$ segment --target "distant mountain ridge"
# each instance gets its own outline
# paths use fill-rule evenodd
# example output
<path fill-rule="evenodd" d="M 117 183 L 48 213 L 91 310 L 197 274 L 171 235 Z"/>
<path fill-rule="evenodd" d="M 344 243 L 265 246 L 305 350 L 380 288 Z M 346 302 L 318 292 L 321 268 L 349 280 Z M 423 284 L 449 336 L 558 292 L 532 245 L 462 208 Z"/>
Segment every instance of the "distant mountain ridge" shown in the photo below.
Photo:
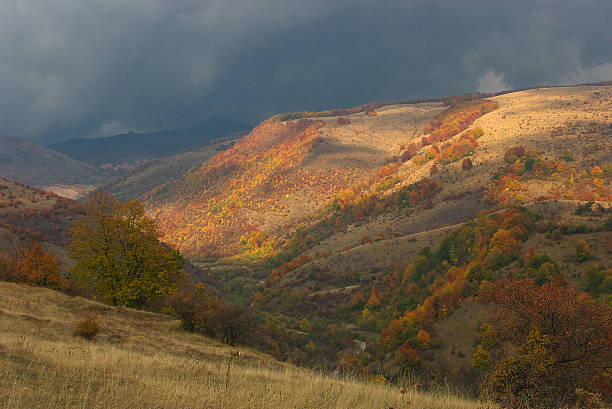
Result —
<path fill-rule="evenodd" d="M 116 196 L 119 200 L 144 199 L 148 192 L 181 177 L 191 169 L 204 163 L 217 153 L 231 147 L 243 134 L 238 132 L 227 138 L 213 140 L 198 149 L 167 157 L 149 160 L 123 175 L 119 176 L 98 188 L 101 190 L 106 191 Z"/>
<path fill-rule="evenodd" d="M 103 170 L 79 161 L 53 150 L 20 138 L 0 135 L 0 176 L 13 180 L 39 187 L 57 184 L 72 184 L 93 185 L 98 184 L 109 178 L 109 174 Z"/>
<path fill-rule="evenodd" d="M 242 131 L 247 131 L 252 127 L 245 122 L 224 118 L 214 118 L 197 127 L 180 130 L 167 130 L 150 133 L 129 133 L 100 138 L 87 139 L 83 138 L 72 139 L 50 145 L 49 147 L 75 159 L 83 161 L 93 165 L 105 167 L 117 170 L 124 164 L 131 165 L 147 160 L 174 155 L 198 148 L 209 141 Z"/>

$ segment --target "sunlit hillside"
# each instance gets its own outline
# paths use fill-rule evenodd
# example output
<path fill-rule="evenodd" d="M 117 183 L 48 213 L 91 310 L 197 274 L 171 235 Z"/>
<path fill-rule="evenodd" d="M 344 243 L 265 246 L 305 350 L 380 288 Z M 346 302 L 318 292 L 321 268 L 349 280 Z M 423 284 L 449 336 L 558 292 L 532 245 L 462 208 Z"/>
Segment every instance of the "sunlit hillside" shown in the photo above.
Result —
<path fill-rule="evenodd" d="M 500 280 L 534 280 L 540 288 L 546 284 L 570 301 L 581 300 L 597 303 L 609 297 L 610 223 L 612 160 L 611 117 L 612 86 L 607 85 L 539 88 L 474 99 L 470 97 L 439 102 L 377 106 L 362 110 L 280 115 L 267 120 L 235 145 L 172 182 L 152 189 L 147 197 L 150 212 L 160 219 L 165 239 L 220 279 L 234 299 L 273 316 L 285 333 L 272 352 L 281 358 L 295 357 L 309 365 L 328 367 L 339 364 L 354 371 L 396 376 L 409 368 L 430 375 L 444 373 L 476 390 L 494 363 L 503 360 L 504 353 L 498 342 L 483 346 L 483 332 L 496 306 L 479 298 Z M 488 357 L 480 369 L 478 359 L 481 355 Z"/>
<path fill-rule="evenodd" d="M 125 408 L 143 409 L 208 408 L 323 408 L 352 409 L 389 408 L 474 409 L 494 406 L 464 399 L 446 392 L 420 392 L 408 379 L 404 388 L 374 382 L 327 376 L 277 362 L 269 357 L 246 348 L 232 349 L 207 338 L 182 332 L 177 321 L 166 316 L 122 308 L 113 308 L 76 297 L 70 297 L 50 290 L 0 282 L 0 408 L 76 408 L 108 409 Z M 92 340 L 88 341 L 73 335 L 78 323 L 90 314 L 98 314 L 102 331 Z"/>
<path fill-rule="evenodd" d="M 186 268 L 187 276 L 206 284 L 181 282 L 180 288 L 147 286 L 148 280 L 129 282 L 136 296 L 117 299 L 126 285 L 95 286 L 86 293 L 99 300 L 160 310 L 181 317 L 184 327 L 236 344 L 212 326 L 217 322 L 248 322 L 258 335 L 254 344 L 270 356 L 245 349 L 240 357 L 207 338 L 182 332 L 177 321 L 165 316 L 111 307 L 38 289 L 7 284 L 2 313 L 5 340 L 0 339 L 5 379 L 43 392 L 35 397 L 9 387 L 5 408 L 36 406 L 41 396 L 55 397 L 56 406 L 117 407 L 123 401 L 134 407 L 395 407 L 479 407 L 441 390 L 440 384 L 450 384 L 472 396 L 491 397 L 512 408 L 516 400 L 545 407 L 589 399 L 600 403 L 610 383 L 600 364 L 608 365 L 610 277 L 612 143 L 610 121 L 612 86 L 601 85 L 534 89 L 495 95 L 473 95 L 416 103 L 373 104 L 348 110 L 283 114 L 268 119 L 239 141 L 222 140 L 198 150 L 147 164 L 103 187 L 125 199 L 140 196 L 152 218 L 148 255 L 176 253 L 158 241 L 157 221 L 165 242 L 175 246 L 199 268 Z M 18 183 L 0 179 L 0 217 L 3 245 L 32 238 L 64 246 L 70 225 L 84 212 L 76 203 Z M 147 219 L 139 203 L 122 204 L 99 190 L 87 206 L 90 219 L 79 227 L 97 226 L 97 204 L 114 203 L 111 231 L 104 228 L 90 237 L 102 239 L 102 253 L 93 256 L 93 269 L 106 257 L 107 241 L 117 240 L 119 251 L 140 245 L 128 219 L 123 212 L 132 209 Z M 7 280 L 50 284 L 31 260 L 46 257 L 36 243 L 6 254 Z M 98 313 L 103 331 L 88 342 L 73 336 L 76 321 L 90 316 Z M 81 290 L 78 276 L 56 269 L 57 281 L 69 292 Z M 324 371 L 325 375 L 285 365 L 282 361 Z M 72 254 L 76 261 L 97 244 Z M 115 277 L 110 270 L 91 281 Z M 119 261 L 133 258 L 119 253 Z"/>
<path fill-rule="evenodd" d="M 590 86 L 532 89 L 469 102 L 450 101 L 451 107 L 441 102 L 384 106 L 347 115 L 341 111 L 333 116 L 303 115 L 274 117 L 263 123 L 233 147 L 219 154 L 181 178 L 153 189 L 147 199 L 151 212 L 161 220 L 166 241 L 176 245 L 192 258 L 241 254 L 251 258 L 265 258 L 287 246 L 297 227 L 308 227 L 325 220 L 337 226 L 316 237 L 304 249 L 311 258 L 357 246 L 361 240 L 385 240 L 458 223 L 472 218 L 481 210 L 497 204 L 521 203 L 550 198 L 609 200 L 610 190 L 605 178 L 587 174 L 596 165 L 602 170 L 610 160 L 610 86 Z M 507 149 L 515 145 L 533 152 L 541 163 L 533 177 L 491 179 L 496 172 L 509 173 L 510 169 L 501 169 Z M 333 206 L 353 209 L 351 217 L 340 220 L 334 215 Z M 409 208 L 396 206 L 396 199 L 413 191 Z M 544 164 L 557 167 L 556 175 L 537 176 Z"/>

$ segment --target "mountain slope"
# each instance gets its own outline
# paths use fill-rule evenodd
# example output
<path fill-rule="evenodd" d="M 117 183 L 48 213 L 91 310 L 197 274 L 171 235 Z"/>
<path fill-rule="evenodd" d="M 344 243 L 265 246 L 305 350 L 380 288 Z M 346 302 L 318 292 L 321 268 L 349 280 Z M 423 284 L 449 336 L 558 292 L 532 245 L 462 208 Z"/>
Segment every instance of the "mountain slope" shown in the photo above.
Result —
<path fill-rule="evenodd" d="M 559 272 L 578 288 L 594 268 L 598 277 L 609 271 L 610 224 L 606 220 L 612 199 L 612 85 L 531 89 L 483 98 L 432 103 L 389 105 L 356 113 L 320 116 L 312 113 L 274 117 L 262 123 L 236 145 L 166 185 L 151 190 L 147 197 L 149 211 L 160 219 L 166 240 L 180 247 L 199 266 L 209 268 L 238 299 L 272 315 L 300 347 L 287 354 L 308 365 L 345 364 L 362 371 L 398 376 L 408 368 L 478 375 L 471 365 L 480 326 L 489 309 L 476 301 L 481 282 L 507 276 L 546 279 Z M 575 252 L 590 251 L 589 263 L 577 263 Z M 416 338 L 422 329 L 424 342 Z M 459 377 L 469 383 L 475 378 Z"/>
<path fill-rule="evenodd" d="M 351 338 L 368 343 L 370 356 L 361 356 L 366 364 L 386 368 L 385 373 L 400 369 L 404 363 L 397 353 L 400 346 L 408 340 L 416 347 L 419 342 L 411 338 L 418 334 L 404 329 L 411 326 L 429 331 L 435 349 L 418 348 L 426 367 L 456 373 L 469 373 L 472 368 L 472 356 L 476 349 L 479 326 L 487 320 L 487 308 L 475 300 L 480 284 L 506 275 L 535 278 L 545 281 L 558 271 L 576 286 L 582 286 L 593 267 L 609 271 L 612 203 L 563 200 L 548 200 L 528 204 L 524 207 L 505 209 L 456 225 L 397 238 L 359 245 L 349 250 L 314 259 L 288 269 L 282 267 L 276 270 L 259 289 L 254 299 L 259 308 L 291 318 L 295 328 L 302 319 L 325 323 L 329 326 L 343 329 Z M 587 260 L 576 260 L 579 242 L 584 242 L 589 254 Z M 524 260 L 541 260 L 533 271 L 523 266 Z M 539 268 L 543 262 L 550 263 L 546 268 Z M 505 246 L 500 252 L 495 246 Z M 388 355 L 380 355 L 382 348 Z"/>
<path fill-rule="evenodd" d="M 262 232 L 274 234 L 316 215 L 335 194 L 376 175 L 381 167 L 390 163 L 399 152 L 399 147 L 436 113 L 444 109 L 441 102 L 397 107 L 380 108 L 378 116 L 372 117 L 366 113 L 353 114 L 346 118 L 350 123 L 346 124 L 334 117 L 283 121 L 273 118 L 263 123 L 233 147 L 216 155 L 212 160 L 188 173 L 182 178 L 152 192 L 149 202 L 161 219 L 166 221 L 164 227 L 170 241 L 175 242 L 186 252 L 193 255 L 222 254 L 234 254 L 240 250 L 238 240 L 242 234 Z M 385 133 L 379 134 L 371 126 L 372 118 L 377 119 Z"/>
<path fill-rule="evenodd" d="M 96 185 L 109 178 L 108 174 L 102 170 L 81 162 L 55 151 L 22 139 L 6 136 L 0 136 L 0 176 L 35 186 L 40 187 L 59 184 L 70 185 Z"/>
<path fill-rule="evenodd" d="M 231 138 L 226 138 L 219 140 L 215 140 L 208 143 L 201 148 L 180 154 L 164 158 L 150 160 L 124 175 L 118 177 L 99 188 L 111 193 L 121 200 L 142 199 L 147 192 L 156 187 L 162 185 L 179 178 L 193 167 L 200 165 L 208 160 L 218 152 L 228 148 L 234 144 L 237 139 Z"/>
<path fill-rule="evenodd" d="M 304 248 L 311 257 L 352 247 L 366 237 L 370 240 L 400 236 L 464 221 L 496 203 L 533 201 L 541 196 L 609 200 L 609 184 L 603 179 L 595 181 L 580 173 L 598 165 L 601 170 L 610 159 L 610 86 L 583 86 L 526 90 L 469 102 L 434 103 L 391 105 L 348 115 L 335 116 L 299 115 L 300 119 L 271 118 L 261 124 L 232 148 L 220 153 L 199 168 L 151 192 L 148 200 L 149 210 L 161 220 L 166 240 L 176 245 L 192 257 L 240 255 L 266 258 L 291 244 L 291 234 L 300 223 L 316 230 L 314 239 Z M 513 184 L 507 177 L 493 184 L 490 177 L 503 166 L 507 148 L 514 145 L 534 152 L 541 168 L 553 161 L 559 170 L 545 178 L 534 176 Z M 558 159 L 568 152 L 575 156 L 566 160 Z M 574 185 L 568 187 L 573 174 Z"/>
<path fill-rule="evenodd" d="M 202 336 L 181 332 L 178 321 L 167 316 L 122 308 L 112 307 L 45 289 L 0 282 L 0 408 L 5 409 L 44 407 L 51 408 L 81 407 L 107 409 L 122 407 L 138 408 L 279 408 L 294 407 L 370 408 L 387 407 L 447 409 L 473 409 L 480 407 L 478 403 L 442 392 L 434 393 L 418 392 L 412 389 L 402 395 L 396 387 L 367 382 L 329 377 L 280 363 L 263 354 L 240 347 L 240 356 L 234 357 L 230 348 Z M 89 314 L 98 314 L 102 331 L 90 342 L 72 335 L 78 322 Z"/>
<path fill-rule="evenodd" d="M 164 157 L 174 155 L 198 148 L 209 141 L 236 133 L 240 135 L 251 127 L 247 124 L 239 121 L 221 118 L 216 118 L 208 121 L 199 127 L 183 130 L 169 130 L 152 133 L 130 133 L 101 138 L 83 139 L 72 139 L 52 145 L 49 147 L 76 159 L 95 165 L 118 171 L 133 169 L 137 164 L 149 159 Z"/>

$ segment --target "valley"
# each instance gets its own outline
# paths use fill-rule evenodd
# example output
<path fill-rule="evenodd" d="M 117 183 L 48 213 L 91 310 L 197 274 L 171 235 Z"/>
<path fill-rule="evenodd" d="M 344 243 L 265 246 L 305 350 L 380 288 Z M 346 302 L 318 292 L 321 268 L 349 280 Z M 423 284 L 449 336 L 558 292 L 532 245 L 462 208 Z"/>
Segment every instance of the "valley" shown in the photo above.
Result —
<path fill-rule="evenodd" d="M 238 0 L 0 1 L 0 409 L 286 409 L 612 409 L 612 80 L 611 1 L 290 1 Z"/>
<path fill-rule="evenodd" d="M 337 396 L 321 397 L 342 408 L 360 399 L 361 381 L 370 380 L 367 405 L 382 403 L 402 407 L 475 407 L 474 403 L 440 394 L 441 379 L 449 378 L 465 394 L 476 396 L 484 390 L 504 397 L 491 374 L 508 360 L 509 346 L 496 315 L 504 306 L 495 303 L 515 290 L 559 297 L 557 305 L 524 305 L 563 320 L 578 310 L 589 326 L 608 332 L 609 325 L 600 321 L 610 297 L 610 256 L 612 252 L 612 85 L 537 88 L 496 94 L 469 95 L 401 103 L 376 103 L 350 109 L 280 114 L 265 120 L 246 135 L 227 134 L 176 154 L 149 158 L 119 176 L 77 161 L 100 176 L 75 187 L 68 178 L 47 179 L 58 193 L 77 199 L 92 191 L 110 193 L 121 201 L 140 200 L 165 247 L 179 250 L 186 260 L 182 271 L 189 285 L 178 284 L 178 308 L 170 296 L 142 306 L 196 322 L 227 303 L 257 321 L 259 338 L 246 353 L 247 361 L 234 383 L 262 402 L 272 398 L 257 389 L 270 387 L 252 380 L 266 371 L 273 371 L 265 382 L 278 383 L 281 376 L 303 377 L 303 371 L 287 364 L 350 377 L 308 379 L 345 390 Z M 162 400 L 159 407 L 172 407 L 197 395 L 195 370 L 208 372 L 206 396 L 218 405 L 230 403 L 228 380 L 221 396 L 227 348 L 208 339 L 179 330 L 178 321 L 168 316 L 132 312 L 65 298 L 37 288 L 52 304 L 70 305 L 70 311 L 84 303 L 105 316 L 127 314 L 124 321 L 109 320 L 109 329 L 98 342 L 100 364 L 110 368 L 119 355 L 161 382 L 186 381 L 184 395 L 148 397 Z M 74 265 L 66 250 L 72 224 L 86 213 L 82 204 L 8 179 L 0 179 L 0 241 L 6 248 L 35 239 L 59 260 L 66 278 Z M 68 328 L 49 316 L 36 325 L 49 333 L 35 339 L 48 349 L 36 357 L 35 368 L 49 368 L 49 350 L 73 347 L 75 341 L 53 331 Z M 57 377 L 68 382 L 93 382 L 71 358 Z M 23 370 L 14 332 L 3 344 L 11 345 L 7 377 Z M 403 385 L 409 379 L 435 395 L 411 394 L 408 402 L 389 385 Z M 312 398 L 312 391 L 299 396 L 287 389 L 278 396 L 278 406 Z M 594 372 L 578 384 L 602 392 L 600 374 Z M 148 360 L 167 362 L 173 372 L 160 379 Z M 24 304 L 28 312 L 13 313 L 5 304 L 4 319 L 40 314 Z M 168 348 L 147 343 L 141 334 L 153 331 Z M 130 393 L 115 383 L 88 387 L 98 392 L 111 387 Z M 15 391 L 4 406 L 29 399 Z M 67 394 L 61 404 L 93 398 Z M 99 395 L 100 407 L 113 407 L 107 398 Z M 129 371 L 111 382 L 127 382 Z M 80 291 L 79 286 L 67 286 L 64 291 Z M 592 342 L 574 338 L 558 342 Z M 63 310 L 65 321 L 75 313 Z M 80 351 L 92 355 L 93 345 Z M 528 348 L 514 340 L 513 348 Z M 584 371 L 594 371 L 587 359 Z M 146 408 L 148 400 L 134 403 Z M 556 371 L 571 370 L 561 365 Z"/>

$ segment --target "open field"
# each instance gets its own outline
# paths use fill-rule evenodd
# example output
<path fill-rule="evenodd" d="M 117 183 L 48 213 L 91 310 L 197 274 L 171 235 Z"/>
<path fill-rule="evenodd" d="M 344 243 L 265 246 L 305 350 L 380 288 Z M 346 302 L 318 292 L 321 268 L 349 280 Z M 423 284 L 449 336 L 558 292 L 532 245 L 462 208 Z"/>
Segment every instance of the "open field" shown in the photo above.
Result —
<path fill-rule="evenodd" d="M 0 282 L 0 409 L 36 408 L 145 408 L 149 409 L 176 408 L 380 408 L 485 409 L 485 405 L 443 392 L 420 392 L 408 387 L 404 395 L 394 386 L 326 376 L 280 363 L 260 353 L 240 347 L 240 357 L 232 357 L 230 348 L 204 337 L 180 331 L 176 320 L 166 316 L 127 309 L 110 307 L 80 298 L 67 296 L 50 290 Z M 86 314 L 99 313 L 103 331 L 91 342 L 72 336 L 76 322 Z"/>

